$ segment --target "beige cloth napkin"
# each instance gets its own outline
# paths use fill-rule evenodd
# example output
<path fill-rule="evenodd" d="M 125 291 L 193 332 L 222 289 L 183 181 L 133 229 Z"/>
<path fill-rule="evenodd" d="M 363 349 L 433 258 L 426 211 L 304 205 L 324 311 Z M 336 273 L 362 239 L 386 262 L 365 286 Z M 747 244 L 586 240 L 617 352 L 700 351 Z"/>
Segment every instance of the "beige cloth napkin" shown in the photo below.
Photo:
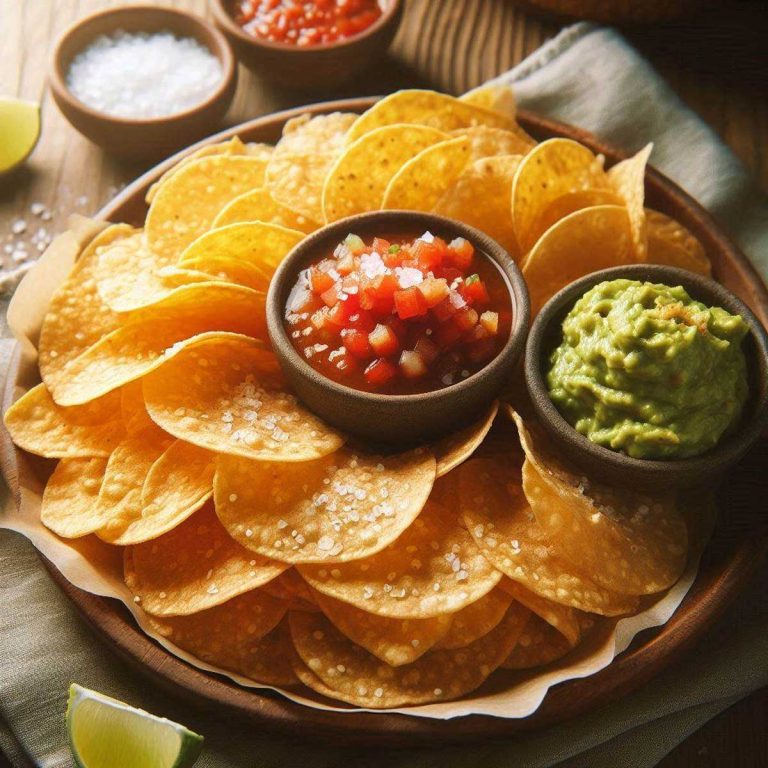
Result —
<path fill-rule="evenodd" d="M 161 693 L 97 640 L 48 577 L 30 544 L 17 534 L 0 529 L 0 745 L 16 765 L 38 765 L 48 768 L 71 766 L 63 719 L 68 685 L 72 680 L 183 723 L 206 736 L 206 748 L 198 764 L 203 768 L 322 768 L 345 764 L 373 768 L 448 768 L 468 766 L 544 768 L 568 760 L 568 766 L 649 768 L 705 722 L 736 701 L 768 683 L 768 575 L 764 568 L 755 584 L 691 655 L 621 702 L 537 733 L 465 747 L 399 751 L 347 749 L 343 745 L 320 747 L 303 744 L 300 735 L 288 743 L 261 733 L 251 725 L 234 722 L 220 713 L 199 711 L 191 701 Z M 563 33 L 502 79 L 515 82 L 522 106 L 586 127 L 612 143 L 631 151 L 653 139 L 656 147 L 652 161 L 718 215 L 765 275 L 768 271 L 768 204 L 753 191 L 738 161 L 703 123 L 682 105 L 653 70 L 613 31 L 579 24 Z"/>

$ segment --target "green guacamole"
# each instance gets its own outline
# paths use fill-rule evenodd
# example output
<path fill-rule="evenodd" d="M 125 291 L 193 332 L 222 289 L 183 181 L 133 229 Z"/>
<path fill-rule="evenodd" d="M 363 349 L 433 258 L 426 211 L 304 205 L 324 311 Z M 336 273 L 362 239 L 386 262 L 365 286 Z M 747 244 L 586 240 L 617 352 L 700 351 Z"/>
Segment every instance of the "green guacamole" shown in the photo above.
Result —
<path fill-rule="evenodd" d="M 683 458 L 703 453 L 714 446 L 724 433 L 738 421 L 748 390 L 746 363 L 741 343 L 749 328 L 740 316 L 694 301 L 683 288 L 622 279 L 600 283 L 582 296 L 562 323 L 563 341 L 551 356 L 547 381 L 550 397 L 567 420 L 591 441 L 637 458 Z"/>

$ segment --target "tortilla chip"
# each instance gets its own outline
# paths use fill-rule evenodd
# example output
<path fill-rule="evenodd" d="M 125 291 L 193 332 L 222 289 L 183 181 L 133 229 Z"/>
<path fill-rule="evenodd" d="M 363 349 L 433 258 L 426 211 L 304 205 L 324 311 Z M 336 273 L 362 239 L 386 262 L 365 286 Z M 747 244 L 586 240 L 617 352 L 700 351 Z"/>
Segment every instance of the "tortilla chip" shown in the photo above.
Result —
<path fill-rule="evenodd" d="M 471 140 L 466 137 L 457 137 L 434 144 L 419 152 L 399 168 L 386 187 L 381 207 L 387 209 L 415 210 L 430 212 L 453 182 L 457 179 L 471 161 Z"/>
<path fill-rule="evenodd" d="M 610 267 L 634 262 L 635 254 L 627 211 L 623 206 L 606 205 L 580 210 L 566 217 L 546 231 L 529 254 L 523 265 L 523 273 L 529 288 L 532 318 L 536 315 L 549 298 L 566 286 L 579 278 L 596 271 Z"/>
<path fill-rule="evenodd" d="M 323 188 L 322 201 L 323 215 L 326 223 L 359 213 L 381 209 L 388 183 L 407 162 L 427 147 L 450 138 L 445 133 L 428 127 L 409 125 L 389 125 L 368 133 L 346 148 L 329 171 Z"/>
<path fill-rule="evenodd" d="M 623 199 L 614 191 L 604 188 L 596 188 L 577 191 L 568 193 L 554 199 L 541 211 L 536 223 L 537 240 L 553 225 L 570 214 L 582 209 L 605 205 L 624 205 Z"/>
<path fill-rule="evenodd" d="M 197 336 L 217 331 L 213 338 L 221 338 L 227 333 L 240 333 L 266 339 L 265 299 L 264 294 L 242 286 L 212 281 L 183 287 L 174 292 L 166 301 L 132 314 L 128 322 L 92 346 L 69 365 L 66 378 L 62 378 L 50 393 L 60 405 L 77 405 L 94 399 L 147 374 L 175 355 Z"/>
<path fill-rule="evenodd" d="M 650 209 L 645 210 L 648 240 L 648 262 L 683 268 L 693 272 L 707 276 L 711 276 L 712 268 L 703 246 L 695 236 L 680 223 L 664 214 Z"/>
<path fill-rule="evenodd" d="M 194 160 L 185 165 L 172 175 L 157 189 L 147 215 L 145 226 L 148 248 L 160 256 L 164 263 L 173 263 L 188 245 L 210 228 L 215 217 L 231 200 L 248 191 L 264 185 L 267 161 L 262 157 L 250 155 L 233 155 L 222 154 Z"/>
<path fill-rule="evenodd" d="M 265 186 L 245 193 L 229 202 L 216 217 L 212 226 L 218 228 L 236 223 L 258 221 L 277 225 L 302 232 L 309 233 L 319 228 L 319 224 L 303 215 L 297 211 L 276 201 Z"/>
<path fill-rule="evenodd" d="M 261 222 L 244 222 L 211 230 L 199 238 L 186 249 L 180 258 L 179 265 L 186 268 L 217 274 L 222 271 L 228 279 L 238 280 L 241 275 L 248 275 L 246 284 L 264 292 L 268 289 L 270 279 L 275 270 L 288 254 L 305 236 L 303 232 Z"/>
<path fill-rule="evenodd" d="M 425 90 L 400 90 L 378 101 L 356 120 L 346 135 L 346 144 L 350 145 L 364 135 L 377 129 L 396 124 L 411 124 L 427 126 L 444 132 L 479 126 L 495 127 L 514 131 L 518 126 L 513 118 L 495 111 L 489 110 L 447 95 Z"/>
<path fill-rule="evenodd" d="M 539 222 L 539 217 L 554 200 L 566 194 L 610 186 L 602 168 L 602 159 L 595 156 L 588 148 L 573 140 L 562 138 L 554 138 L 539 144 L 525 156 L 516 172 L 512 193 L 512 216 L 515 232 L 523 255 L 527 254 L 534 246 L 544 230 Z"/>
<path fill-rule="evenodd" d="M 282 136 L 277 145 L 277 152 L 293 152 L 326 153 L 340 150 L 344 145 L 347 132 L 357 119 L 358 115 L 350 113 L 335 112 L 325 115 L 317 115 L 313 117 L 307 113 L 287 121 L 284 127 Z"/>
<path fill-rule="evenodd" d="M 381 550 L 397 538 L 418 516 L 428 497 L 435 475 L 435 460 L 431 453 L 422 449 L 388 456 L 368 455 L 343 449 L 316 460 L 297 463 L 254 461 L 233 456 L 218 456 L 214 487 L 217 513 L 230 535 L 244 546 L 270 557 L 292 563 L 343 562 L 369 556 Z"/>
<path fill-rule="evenodd" d="M 505 248 L 513 259 L 519 259 L 519 251 L 512 224 L 509 202 L 514 174 L 520 162 L 520 157 L 515 155 L 500 155 L 476 161 L 468 168 L 444 194 L 434 208 L 434 213 L 459 220 L 469 225 L 476 227 L 490 236 Z"/>
<path fill-rule="evenodd" d="M 481 126 L 470 128 L 464 128 L 452 131 L 450 135 L 456 137 L 462 136 L 470 139 L 472 160 L 477 160 L 487 157 L 502 155 L 525 155 L 536 145 L 535 141 L 519 127 L 511 130 Z"/>
<path fill-rule="evenodd" d="M 557 541 L 561 553 L 594 581 L 613 591 L 631 595 L 651 594 L 670 587 L 680 576 L 687 560 L 687 529 L 672 496 L 666 493 L 648 494 L 596 484 L 568 468 L 553 455 L 542 432 L 531 423 L 527 425 L 517 413 L 509 411 L 517 425 L 527 458 L 523 466 L 523 488 L 538 522 L 550 538 Z"/>
<path fill-rule="evenodd" d="M 265 685 L 290 686 L 298 682 L 292 670 L 292 660 L 295 654 L 286 622 L 283 621 L 284 607 L 261 590 L 253 590 L 215 607 L 191 615 L 158 618 L 148 615 L 149 623 L 156 632 L 181 649 L 191 653 L 205 663 L 233 672 Z"/>
<path fill-rule="evenodd" d="M 501 665 L 504 669 L 520 670 L 543 666 L 559 659 L 571 650 L 571 646 L 566 638 L 552 626 L 531 611 L 517 643 L 506 660 Z"/>
<path fill-rule="evenodd" d="M 20 448 L 34 454 L 51 458 L 108 457 L 125 434 L 120 409 L 120 396 L 116 393 L 111 393 L 87 403 L 71 407 L 62 407 L 55 403 L 45 385 L 41 383 L 27 392 L 9 408 L 4 417 L 5 424 L 14 443 Z"/>
<path fill-rule="evenodd" d="M 313 592 L 293 566 L 288 568 L 276 578 L 264 585 L 264 591 L 284 602 L 288 610 L 313 611 L 319 610 L 314 600 Z"/>
<path fill-rule="evenodd" d="M 106 458 L 61 459 L 48 481 L 43 494 L 41 506 L 41 523 L 58 535 L 65 538 L 78 538 L 94 532 L 102 525 L 101 517 L 96 511 L 96 504 L 107 464 Z"/>
<path fill-rule="evenodd" d="M 204 146 L 185 156 L 167 171 L 155 182 L 150 187 L 145 198 L 148 205 L 151 203 L 159 188 L 168 178 L 190 163 L 205 157 L 209 157 L 217 155 L 241 155 L 246 154 L 246 148 L 240 138 L 236 136 L 227 141 Z M 266 145 L 260 145 L 271 152 L 273 148 Z"/>
<path fill-rule="evenodd" d="M 302 462 L 322 457 L 338 449 L 343 444 L 343 438 L 298 404 L 295 397 L 284 391 L 282 378 L 276 358 L 256 340 L 240 336 L 211 335 L 207 338 L 192 340 L 173 357 L 166 357 L 162 365 L 144 378 L 144 396 L 148 411 L 153 420 L 170 434 L 205 449 L 265 461 L 283 461 Z"/>
<path fill-rule="evenodd" d="M 412 663 L 428 651 L 447 633 L 453 622 L 453 615 L 449 614 L 423 619 L 401 619 L 384 617 L 375 615 L 315 591 L 313 594 L 320 609 L 339 631 L 352 641 L 391 666 L 395 667 Z"/>
<path fill-rule="evenodd" d="M 395 542 L 376 554 L 365 558 L 343 563 L 298 566 L 299 572 L 314 589 L 371 613 L 397 618 L 426 618 L 460 610 L 488 593 L 499 581 L 501 576 L 480 553 L 469 534 L 461 525 L 456 515 L 429 501 L 416 519 Z"/>
<path fill-rule="evenodd" d="M 559 540 L 551 540 L 537 522 L 523 493 L 520 464 L 507 458 L 495 459 L 472 459 L 457 470 L 460 485 L 458 494 L 465 524 L 486 558 L 506 576 L 547 600 L 582 610 L 611 616 L 631 613 L 639 603 L 635 597 L 618 594 L 596 584 L 559 553 Z"/>
<path fill-rule="evenodd" d="M 392 667 L 359 646 L 352 643 L 321 614 L 299 613 L 289 615 L 289 623 L 294 646 L 303 664 L 294 667 L 301 681 L 314 690 L 357 706 L 380 709 L 454 699 L 477 688 L 508 656 L 518 639 L 527 611 L 513 604 L 500 624 L 486 635 L 465 648 L 452 650 L 433 650 L 408 665 Z"/>
<path fill-rule="evenodd" d="M 497 587 L 489 593 L 473 603 L 453 614 L 449 631 L 435 645 L 435 649 L 454 649 L 466 647 L 491 631 L 503 620 L 512 602 L 512 597 Z"/>
<path fill-rule="evenodd" d="M 113 225 L 100 232 L 83 251 L 68 278 L 53 295 L 41 329 L 38 347 L 39 363 L 42 379 L 52 388 L 67 375 L 66 368 L 71 361 L 119 325 L 119 317 L 111 311 L 101 298 L 98 291 L 98 283 L 102 276 L 99 267 L 99 259 L 102 252 L 117 243 L 140 238 L 141 234 L 128 225 Z"/>
<path fill-rule="evenodd" d="M 141 514 L 122 528 L 112 528 L 100 534 L 113 544 L 124 546 L 148 541 L 166 533 L 184 521 L 204 504 L 213 494 L 214 457 L 209 452 L 179 440 L 171 443 L 152 465 L 144 481 L 141 493 Z"/>
<path fill-rule="evenodd" d="M 145 611 L 156 616 L 173 616 L 193 614 L 213 607 L 259 587 L 273 579 L 285 569 L 284 565 L 255 555 L 232 540 L 218 521 L 212 505 L 208 505 L 169 532 L 151 541 L 125 548 L 124 570 L 125 582 Z M 274 624 L 265 629 L 261 636 L 273 628 Z M 282 614 L 274 610 L 278 622 Z M 271 603 L 275 600 L 270 597 L 266 602 Z"/>
<path fill-rule="evenodd" d="M 283 206 L 294 209 L 299 214 L 312 221 L 323 221 L 322 195 L 326 177 L 336 161 L 338 155 L 334 153 L 306 153 L 276 152 L 266 169 L 265 185 L 274 199 Z"/>
<path fill-rule="evenodd" d="M 637 260 L 642 261 L 646 259 L 647 253 L 647 230 L 645 218 L 644 199 L 644 184 L 647 162 L 653 147 L 650 143 L 635 155 L 617 164 L 608 170 L 607 178 L 612 190 L 616 192 L 623 200 L 629 214 L 631 234 Z"/>
<path fill-rule="evenodd" d="M 122 418 L 126 433 L 130 436 L 134 436 L 148 429 L 152 429 L 156 426 L 147 413 L 143 397 L 142 384 L 141 380 L 136 380 L 125 385 L 119 390 L 120 398 L 120 407 Z"/>
<path fill-rule="evenodd" d="M 486 413 L 476 422 L 454 433 L 431 444 L 431 449 L 434 453 L 437 461 L 437 477 L 442 477 L 468 459 L 480 445 L 490 430 L 497 414 L 499 405 L 498 401 L 494 401 Z"/>
<path fill-rule="evenodd" d="M 512 119 L 516 118 L 516 103 L 513 90 L 509 86 L 491 83 L 477 87 L 465 93 L 459 97 L 460 101 L 487 110 L 498 112 Z"/>

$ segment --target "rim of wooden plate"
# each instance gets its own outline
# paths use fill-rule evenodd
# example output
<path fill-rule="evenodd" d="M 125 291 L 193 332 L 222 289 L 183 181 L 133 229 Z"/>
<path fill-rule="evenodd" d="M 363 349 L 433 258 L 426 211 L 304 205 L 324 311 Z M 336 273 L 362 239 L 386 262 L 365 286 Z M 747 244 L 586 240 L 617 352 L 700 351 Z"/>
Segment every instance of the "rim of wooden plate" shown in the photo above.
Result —
<path fill-rule="evenodd" d="M 759 518 L 734 520 L 734 511 L 729 509 L 725 522 L 732 530 L 716 532 L 691 591 L 666 625 L 642 633 L 608 667 L 589 677 L 567 681 L 550 689 L 540 707 L 527 718 L 507 719 L 477 714 L 444 721 L 383 712 L 335 712 L 304 707 L 267 690 L 243 688 L 227 678 L 200 670 L 177 658 L 143 634 L 121 602 L 85 592 L 68 582 L 48 559 L 40 556 L 53 578 L 98 636 L 138 671 L 150 677 L 157 686 L 220 715 L 234 715 L 286 737 L 301 733 L 303 739 L 355 746 L 409 747 L 473 742 L 538 729 L 561 722 L 618 699 L 641 686 L 685 654 L 701 637 L 754 575 L 768 549 L 768 527 L 759 528 Z M 768 292 L 751 264 L 700 205 L 657 170 L 649 168 L 646 175 L 647 204 L 681 220 L 701 241 L 715 264 L 715 275 L 748 303 L 764 325 L 768 325 Z M 323 103 L 267 115 L 220 132 L 167 159 L 133 182 L 96 215 L 100 219 L 141 223 L 146 207 L 143 199 L 150 185 L 182 157 L 202 146 L 239 135 L 243 140 L 275 142 L 286 120 L 304 113 L 320 114 L 335 111 L 362 112 L 377 99 L 373 97 Z M 613 163 L 626 156 L 583 130 L 521 111 L 519 123 L 535 137 L 565 136 L 578 140 Z M 11 489 L 18 488 L 15 450 L 4 429 L 0 441 L 0 462 Z M 12 401 L 20 353 L 17 344 L 4 393 L 4 408 Z"/>

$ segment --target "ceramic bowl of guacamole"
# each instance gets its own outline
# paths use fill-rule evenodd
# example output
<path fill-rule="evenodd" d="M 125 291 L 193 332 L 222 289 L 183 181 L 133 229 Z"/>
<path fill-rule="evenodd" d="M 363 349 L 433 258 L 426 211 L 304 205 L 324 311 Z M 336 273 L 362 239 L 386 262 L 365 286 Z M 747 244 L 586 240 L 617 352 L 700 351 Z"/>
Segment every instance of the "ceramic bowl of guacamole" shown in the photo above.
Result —
<path fill-rule="evenodd" d="M 605 482 L 643 488 L 692 486 L 732 467 L 758 438 L 768 422 L 768 334 L 743 301 L 715 281 L 684 270 L 657 265 L 630 265 L 596 272 L 565 287 L 544 306 L 532 326 L 526 348 L 525 377 L 534 408 L 549 434 L 572 461 Z"/>

